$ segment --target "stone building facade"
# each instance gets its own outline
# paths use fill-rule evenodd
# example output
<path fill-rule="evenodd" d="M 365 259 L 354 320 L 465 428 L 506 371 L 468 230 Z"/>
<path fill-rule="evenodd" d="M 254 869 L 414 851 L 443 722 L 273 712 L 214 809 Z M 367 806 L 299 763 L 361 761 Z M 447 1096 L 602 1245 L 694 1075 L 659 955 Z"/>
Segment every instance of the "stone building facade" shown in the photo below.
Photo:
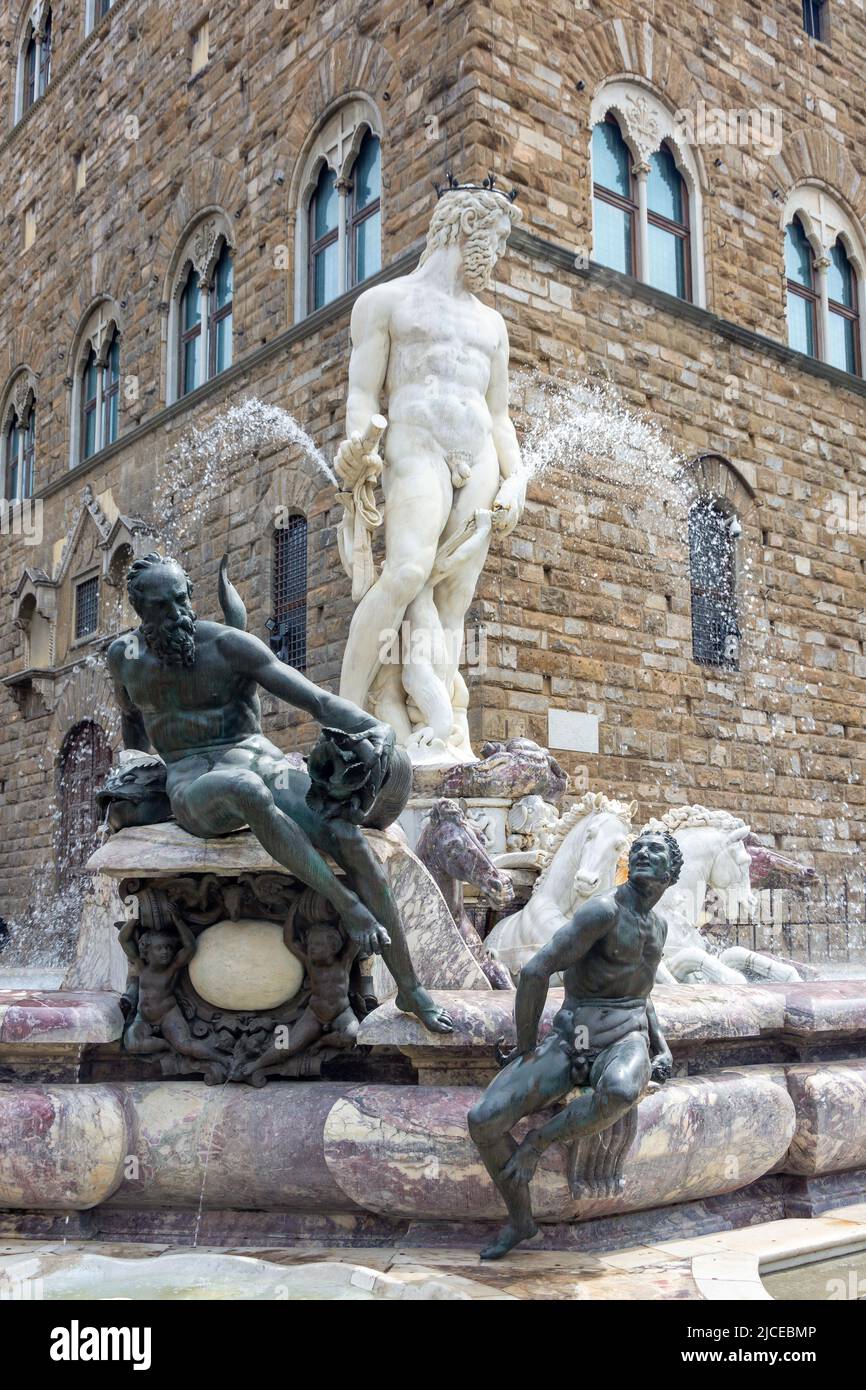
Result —
<path fill-rule="evenodd" d="M 225 485 L 198 489 L 187 439 L 250 397 L 290 412 L 329 457 L 340 441 L 354 286 L 308 313 L 308 200 L 323 162 L 368 129 L 381 141 L 381 276 L 412 268 L 443 171 L 516 185 L 524 215 L 490 295 L 510 326 L 519 427 L 539 377 L 611 383 L 625 407 L 653 421 L 684 461 L 692 489 L 735 521 L 736 659 L 713 666 L 694 659 L 689 541 L 639 474 L 612 486 L 602 470 L 553 468 L 532 484 L 524 521 L 492 554 L 471 614 L 487 659 L 470 673 L 473 739 L 525 735 L 544 743 L 563 726 L 557 756 L 593 787 L 637 798 L 644 814 L 696 800 L 744 814 L 762 837 L 829 872 L 850 867 L 866 835 L 866 647 L 862 486 L 866 380 L 828 362 L 828 296 L 820 289 L 837 237 L 846 249 L 860 296 L 866 274 L 866 156 L 859 129 L 866 26 L 861 0 L 823 5 L 823 39 L 808 36 L 797 0 L 647 4 L 425 0 L 171 4 L 58 0 L 50 7 L 50 72 L 27 88 L 46 5 L 5 5 L 2 24 L 0 176 L 6 193 L 0 288 L 0 400 L 8 493 L 11 430 L 34 417 L 33 520 L 6 508 L 0 550 L 0 913 L 11 918 L 27 907 L 33 870 L 50 859 L 118 734 L 100 656 L 110 634 L 131 622 L 120 580 L 131 556 L 153 547 L 182 498 L 196 500 L 178 542 L 201 616 L 216 616 L 216 567 L 226 550 L 254 632 L 268 638 L 277 519 L 290 513 L 307 519 L 306 673 L 335 688 L 351 610 L 349 583 L 338 564 L 334 488 L 299 446 L 261 436 L 231 460 Z M 178 398 L 180 286 L 197 256 L 224 244 L 232 256 L 231 364 Z M 602 264 L 593 239 L 592 129 L 612 114 L 634 159 L 636 276 Z M 645 178 L 662 138 L 677 162 L 689 205 L 689 299 L 648 284 Z M 815 356 L 788 346 L 785 227 L 797 214 L 814 251 Z M 117 382 L 116 434 L 83 458 L 80 421 L 90 360 L 105 393 Z M 267 730 L 285 746 L 308 746 L 312 729 L 268 707 Z M 74 757 L 77 804 L 64 810 L 62 777 Z"/>

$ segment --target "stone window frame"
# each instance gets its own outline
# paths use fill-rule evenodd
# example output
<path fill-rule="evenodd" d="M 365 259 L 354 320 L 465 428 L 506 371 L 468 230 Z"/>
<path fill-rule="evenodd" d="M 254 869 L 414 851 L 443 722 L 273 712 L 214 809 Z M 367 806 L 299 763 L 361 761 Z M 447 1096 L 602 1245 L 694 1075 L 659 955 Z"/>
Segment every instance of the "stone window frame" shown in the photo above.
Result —
<path fill-rule="evenodd" d="M 866 236 L 852 213 L 847 210 L 841 197 L 826 185 L 817 180 L 805 180 L 792 187 L 785 200 L 780 221 L 783 282 L 786 281 L 784 265 L 784 244 L 786 228 L 795 218 L 799 219 L 813 252 L 814 289 L 817 294 L 817 360 L 828 363 L 830 316 L 827 273 L 830 265 L 830 253 L 837 240 L 841 241 L 854 270 L 857 294 L 857 358 L 859 366 L 858 376 L 863 377 L 866 360 Z"/>
<path fill-rule="evenodd" d="M 651 87 L 632 76 L 607 78 L 596 91 L 591 105 L 587 157 L 592 190 L 592 132 L 609 115 L 616 117 L 622 137 L 634 159 L 632 171 L 635 187 L 637 208 L 635 277 L 647 284 L 647 268 L 649 264 L 649 226 L 647 192 L 650 157 L 664 145 L 668 145 L 686 189 L 689 250 L 687 281 L 691 293 L 685 301 L 706 309 L 706 273 L 704 239 L 704 192 L 702 170 L 693 148 L 684 137 L 684 126 Z"/>
<path fill-rule="evenodd" d="M 725 455 L 715 450 L 709 450 L 694 457 L 686 467 L 684 479 L 694 502 L 710 502 L 738 525 L 733 537 L 733 579 L 738 645 L 735 660 L 717 665 L 699 661 L 694 654 L 693 635 L 690 639 L 690 660 L 707 672 L 709 680 L 714 672 L 724 672 L 732 676 L 743 670 L 745 654 L 743 620 L 746 613 L 743 591 L 744 576 L 749 569 L 755 571 L 757 549 L 753 526 L 756 498 L 753 488 L 733 462 Z M 693 584 L 690 548 L 686 564 L 689 587 L 689 613 L 691 621 Z"/>
<path fill-rule="evenodd" d="M 91 462 L 105 448 L 116 441 L 104 440 L 104 415 L 101 387 L 102 378 L 112 344 L 116 335 L 122 349 L 124 334 L 123 316 L 117 303 L 108 296 L 101 296 L 86 312 L 79 326 L 70 355 L 70 373 L 65 382 L 69 393 L 69 468 L 74 469 L 84 462 L 82 436 L 83 376 L 91 351 L 95 354 L 98 371 L 98 400 L 96 410 L 96 446 L 86 461 Z M 118 388 L 118 416 L 117 439 L 122 435 L 122 391 Z M 123 372 L 119 370 L 119 383 Z"/>
<path fill-rule="evenodd" d="M 84 32 L 86 37 L 106 18 L 118 0 L 110 0 L 107 8 L 104 13 L 98 15 L 97 10 L 100 0 L 85 0 L 85 25 Z"/>
<path fill-rule="evenodd" d="M 8 470 L 8 439 L 10 427 L 15 419 L 21 424 L 27 423 L 36 407 L 37 385 L 35 374 L 28 367 L 19 367 L 13 373 L 2 398 L 2 408 L 0 408 L 0 497 L 6 498 Z M 32 490 L 27 496 L 32 496 L 36 486 Z M 22 491 L 21 498 L 26 497 Z"/>
<path fill-rule="evenodd" d="M 13 124 L 17 124 L 41 99 L 51 82 L 50 64 L 54 49 L 49 49 L 49 68 L 45 86 L 40 89 L 41 47 L 44 36 L 46 22 L 50 23 L 53 32 L 52 0 L 33 0 L 32 4 L 26 7 L 19 18 L 19 29 L 15 50 L 15 76 L 13 102 Z M 33 100 L 25 106 L 25 75 L 26 57 L 31 37 L 35 37 L 37 46 L 36 59 L 36 80 Z"/>
<path fill-rule="evenodd" d="M 102 630 L 103 610 L 102 573 L 99 565 L 90 564 L 70 578 L 71 603 L 69 607 L 71 630 L 69 645 L 70 652 L 98 641 Z M 96 612 L 96 624 L 93 629 L 79 636 L 76 633 L 78 610 L 78 594 L 82 584 L 96 580 L 97 605 Z"/>
<path fill-rule="evenodd" d="M 366 93 L 356 92 L 344 96 L 327 111 L 308 138 L 297 162 L 290 203 L 295 222 L 294 322 L 299 322 L 317 311 L 309 308 L 309 208 L 322 169 L 325 165 L 335 173 L 339 198 L 338 231 L 338 297 L 350 289 L 349 237 L 351 174 L 364 137 L 369 132 L 380 141 L 380 151 L 384 153 L 384 125 L 378 108 Z M 385 214 L 385 194 L 383 177 L 380 201 L 381 230 L 384 238 Z"/>
<path fill-rule="evenodd" d="M 181 238 L 168 275 L 163 307 L 167 314 L 164 399 L 167 406 L 183 398 L 179 391 L 180 351 L 180 304 L 190 270 L 198 273 L 200 300 L 202 309 L 198 351 L 199 372 L 197 389 L 220 374 L 209 375 L 211 355 L 209 342 L 211 321 L 210 306 L 211 283 L 224 245 L 228 247 L 236 269 L 236 240 L 230 219 L 224 210 L 218 207 L 210 207 L 198 213 Z M 233 287 L 233 313 L 237 289 Z"/>

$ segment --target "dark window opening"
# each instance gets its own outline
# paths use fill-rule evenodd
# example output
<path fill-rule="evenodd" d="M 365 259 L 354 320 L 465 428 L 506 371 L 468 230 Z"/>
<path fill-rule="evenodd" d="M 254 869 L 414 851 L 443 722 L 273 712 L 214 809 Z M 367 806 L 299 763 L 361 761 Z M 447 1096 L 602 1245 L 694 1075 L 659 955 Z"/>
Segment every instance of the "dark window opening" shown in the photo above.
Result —
<path fill-rule="evenodd" d="M 274 532 L 273 553 L 273 615 L 268 621 L 271 647 L 280 660 L 300 670 L 306 670 L 307 650 L 307 522 L 303 516 L 291 516 L 285 526 L 279 528 Z"/>
<path fill-rule="evenodd" d="M 61 886 L 68 887 L 83 876 L 86 863 L 96 846 L 100 818 L 95 797 L 111 767 L 111 750 L 104 729 L 91 721 L 82 721 L 69 731 L 62 745 L 58 769 L 59 815 L 57 856 L 58 870 Z"/>
<path fill-rule="evenodd" d="M 83 581 L 77 585 L 75 593 L 75 640 L 88 636 L 96 631 L 98 626 L 99 590 L 99 583 L 97 575 Z"/>
<path fill-rule="evenodd" d="M 825 0 L 803 0 L 803 27 L 808 36 L 814 39 L 823 40 L 825 36 Z"/>
<path fill-rule="evenodd" d="M 727 513 L 712 499 L 701 499 L 692 505 L 689 514 L 689 540 L 693 658 L 701 664 L 732 669 L 739 669 L 740 632 L 737 607 L 735 542 L 740 527 L 735 517 Z"/>

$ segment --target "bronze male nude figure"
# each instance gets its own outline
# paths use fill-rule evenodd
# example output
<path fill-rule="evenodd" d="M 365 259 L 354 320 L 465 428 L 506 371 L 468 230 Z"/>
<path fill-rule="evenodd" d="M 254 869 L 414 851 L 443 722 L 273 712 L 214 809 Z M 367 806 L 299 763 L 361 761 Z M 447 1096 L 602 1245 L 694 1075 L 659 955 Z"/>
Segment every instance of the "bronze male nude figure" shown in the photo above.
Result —
<path fill-rule="evenodd" d="M 395 741 L 393 731 L 354 705 L 314 685 L 298 671 L 278 660 L 261 640 L 235 626 L 197 620 L 191 605 L 191 584 L 179 563 L 154 553 L 134 561 L 128 573 L 128 593 L 142 624 L 136 632 L 114 640 L 107 658 L 121 712 L 124 746 L 147 751 L 152 746 L 167 765 L 166 792 L 179 826 L 199 837 L 221 836 L 247 826 L 271 856 L 330 903 L 361 954 L 381 953 L 398 986 L 396 1004 L 436 1031 L 451 1031 L 451 1021 L 419 984 L 408 951 L 396 903 L 386 877 L 356 821 L 357 796 L 342 815 L 307 803 L 312 781 L 261 733 L 259 687 L 314 717 L 332 734 L 332 746 L 349 745 L 356 763 L 366 765 L 373 788 L 378 791 L 388 776 Z M 328 854 L 346 873 L 342 879 L 325 862 Z"/>
<path fill-rule="evenodd" d="M 682 855 L 674 838 L 666 832 L 641 834 L 630 847 L 628 880 L 611 893 L 589 900 L 523 969 L 517 988 L 515 1011 L 517 1042 L 514 1051 L 499 1058 L 504 1067 L 469 1113 L 469 1129 L 486 1167 L 505 1202 L 510 1219 L 480 1258 L 495 1259 L 538 1232 L 531 1210 L 530 1181 L 545 1150 L 556 1141 L 571 1143 L 609 1128 L 635 1106 L 650 1080 L 662 1084 L 670 1075 L 671 1057 L 650 999 L 667 929 L 652 909 L 680 871 Z M 551 1106 L 578 1085 L 590 1088 L 517 1144 L 510 1132 L 519 1119 Z M 537 1047 L 538 1029 L 552 975 L 564 974 L 565 998 L 549 1036 Z"/>

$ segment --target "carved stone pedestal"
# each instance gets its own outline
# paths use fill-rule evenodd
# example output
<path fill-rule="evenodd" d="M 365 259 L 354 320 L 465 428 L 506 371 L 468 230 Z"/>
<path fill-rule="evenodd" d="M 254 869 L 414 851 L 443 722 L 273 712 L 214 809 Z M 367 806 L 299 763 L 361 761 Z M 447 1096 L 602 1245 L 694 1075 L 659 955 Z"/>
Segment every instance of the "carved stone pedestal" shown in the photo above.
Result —
<path fill-rule="evenodd" d="M 117 923 L 133 964 L 125 999 L 127 1015 L 123 1044 L 128 1051 L 151 1058 L 165 1076 L 199 1074 L 212 1085 L 231 1079 L 261 1086 L 268 1076 L 317 1078 L 327 1062 L 352 1049 L 358 1024 L 378 1001 L 394 994 L 395 986 L 380 957 L 358 960 L 329 905 L 275 863 L 248 831 L 209 840 L 195 838 L 171 823 L 121 830 L 93 855 L 87 867 L 117 884 L 127 921 Z M 489 989 L 488 982 L 460 936 L 438 888 L 396 831 L 366 832 L 389 876 L 419 980 L 429 988 Z M 316 967 L 345 971 L 345 993 L 351 1009 L 340 1023 L 321 1025 L 311 1001 L 310 938 L 313 931 L 324 937 L 330 955 L 323 959 L 320 939 Z"/>

